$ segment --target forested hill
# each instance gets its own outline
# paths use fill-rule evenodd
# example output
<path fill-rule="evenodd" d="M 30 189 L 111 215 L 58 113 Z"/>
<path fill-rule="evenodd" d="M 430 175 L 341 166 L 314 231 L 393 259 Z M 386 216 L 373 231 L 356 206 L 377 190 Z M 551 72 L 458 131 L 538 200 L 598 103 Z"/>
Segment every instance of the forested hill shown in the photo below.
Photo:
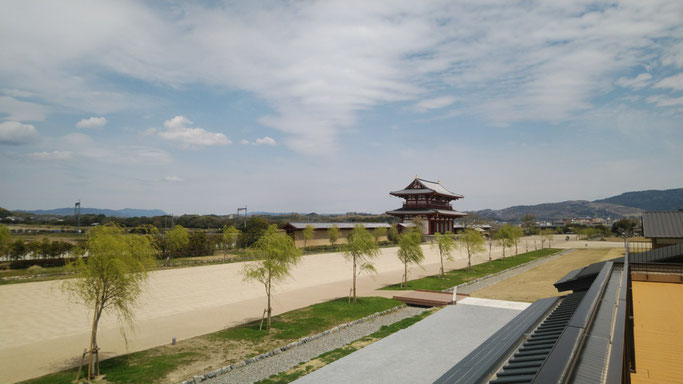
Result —
<path fill-rule="evenodd" d="M 523 206 L 515 206 L 499 210 L 483 210 L 474 212 L 482 218 L 503 221 L 519 221 L 524 216 L 528 214 L 535 216 L 539 220 L 556 220 L 581 217 L 604 218 L 614 218 L 638 216 L 644 211 L 669 211 L 683 208 L 683 189 L 672 189 L 670 190 L 654 190 L 631 192 L 608 198 L 594 201 L 579 200 Z"/>
<path fill-rule="evenodd" d="M 645 211 L 669 211 L 683 209 L 683 188 L 678 189 L 662 190 L 654 190 L 631 192 L 627 192 L 620 195 L 604 199 L 593 201 L 598 202 L 616 204 L 624 206 L 639 208 Z"/>
<path fill-rule="evenodd" d="M 478 215 L 486 219 L 502 221 L 520 221 L 522 217 L 528 214 L 532 215 L 538 220 L 557 220 L 580 217 L 586 217 L 617 218 L 627 216 L 638 216 L 642 211 L 642 209 L 606 203 L 599 203 L 582 200 L 549 203 L 527 206 L 515 206 L 499 210 L 490 210 L 490 209 L 474 212 Z"/>
<path fill-rule="evenodd" d="M 167 214 L 163 210 L 153 209 L 149 210 L 145 209 L 134 209 L 128 208 L 116 210 L 92 208 L 81 208 L 80 213 L 83 215 L 89 214 L 110 216 L 115 217 L 146 217 L 163 216 Z M 41 215 L 69 216 L 74 215 L 74 207 L 69 208 L 63 208 L 47 210 L 36 210 L 18 211 L 21 212 L 26 212 Z"/>

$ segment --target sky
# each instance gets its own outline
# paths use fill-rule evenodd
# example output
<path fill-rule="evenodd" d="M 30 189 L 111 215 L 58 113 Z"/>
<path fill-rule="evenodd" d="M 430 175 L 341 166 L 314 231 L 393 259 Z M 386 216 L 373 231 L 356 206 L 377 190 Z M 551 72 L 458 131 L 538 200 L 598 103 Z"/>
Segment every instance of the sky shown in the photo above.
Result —
<path fill-rule="evenodd" d="M 177 2 L 4 0 L 0 4 L 0 206 L 9 209 L 46 209 L 72 206 L 79 199 L 84 207 L 162 209 L 169 213 L 229 214 L 246 205 L 250 211 L 334 213 L 352 211 L 379 213 L 400 207 L 402 201 L 388 193 L 406 187 L 416 176 L 436 182 L 465 197 L 452 205 L 459 210 L 498 209 L 514 205 L 603 198 L 629 191 L 683 187 L 683 2 L 676 0 L 607 2 L 577 1 L 234 1 Z"/>

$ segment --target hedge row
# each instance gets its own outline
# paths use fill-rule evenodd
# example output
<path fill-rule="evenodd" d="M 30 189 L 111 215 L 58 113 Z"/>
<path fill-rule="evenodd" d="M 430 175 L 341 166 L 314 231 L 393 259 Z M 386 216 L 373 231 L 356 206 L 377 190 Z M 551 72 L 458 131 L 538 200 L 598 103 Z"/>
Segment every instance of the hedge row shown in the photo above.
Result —
<path fill-rule="evenodd" d="M 61 267 L 77 259 L 75 258 L 56 258 L 54 259 L 43 259 L 21 260 L 16 260 L 9 263 L 10 269 L 26 269 L 34 265 L 38 265 L 42 267 Z"/>

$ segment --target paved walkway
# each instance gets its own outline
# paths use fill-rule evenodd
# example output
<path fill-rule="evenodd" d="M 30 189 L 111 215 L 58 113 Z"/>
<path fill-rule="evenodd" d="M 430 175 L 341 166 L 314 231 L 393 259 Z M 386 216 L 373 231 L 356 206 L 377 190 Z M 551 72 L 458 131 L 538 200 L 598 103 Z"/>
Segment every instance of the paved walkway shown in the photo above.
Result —
<path fill-rule="evenodd" d="M 529 305 L 528 303 L 506 302 L 494 300 L 468 298 L 445 308 L 410 327 L 393 334 L 304 377 L 294 382 L 302 384 L 313 383 L 392 383 L 431 383 L 438 378 Z"/>

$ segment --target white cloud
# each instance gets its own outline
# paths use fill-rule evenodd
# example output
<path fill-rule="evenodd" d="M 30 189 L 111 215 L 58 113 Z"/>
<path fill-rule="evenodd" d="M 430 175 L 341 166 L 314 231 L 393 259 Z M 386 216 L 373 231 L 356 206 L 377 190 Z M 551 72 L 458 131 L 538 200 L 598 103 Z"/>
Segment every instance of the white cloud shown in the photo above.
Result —
<path fill-rule="evenodd" d="M 106 118 L 102 117 L 94 117 L 94 116 L 87 119 L 83 119 L 76 123 L 76 127 L 81 128 L 87 129 L 96 128 L 101 128 L 105 126 L 107 122 Z"/>
<path fill-rule="evenodd" d="M 63 147 L 68 149 L 76 155 L 98 162 L 108 164 L 123 164 L 140 166 L 159 165 L 165 165 L 173 162 L 173 158 L 170 153 L 160 149 L 151 147 L 133 145 L 115 146 L 99 143 L 89 136 L 81 133 L 72 133 L 63 137 L 59 140 L 59 144 Z"/>
<path fill-rule="evenodd" d="M 445 96 L 423 100 L 419 102 L 414 105 L 414 109 L 419 112 L 427 112 L 431 110 L 443 108 L 453 104 L 459 99 L 451 96 Z"/>
<path fill-rule="evenodd" d="M 73 154 L 71 151 L 53 151 L 49 152 L 37 152 L 29 153 L 28 156 L 35 159 L 42 160 L 63 160 L 71 158 Z"/>
<path fill-rule="evenodd" d="M 275 140 L 268 136 L 266 136 L 262 138 L 257 138 L 254 143 L 256 145 L 264 145 L 273 146 L 277 145 L 277 142 Z"/>
<path fill-rule="evenodd" d="M 675 98 L 676 97 L 671 97 L 660 95 L 654 95 L 656 96 L 651 96 L 646 99 L 647 102 L 655 104 L 660 107 L 683 106 L 683 96 Z"/>
<path fill-rule="evenodd" d="M 39 140 L 39 134 L 33 125 L 25 124 L 14 121 L 0 122 L 0 144 L 19 145 L 27 144 Z"/>
<path fill-rule="evenodd" d="M 21 101 L 9 96 L 0 96 L 0 114 L 6 114 L 8 120 L 23 121 L 44 121 L 47 113 L 47 108 L 39 104 L 29 102 Z"/>
<path fill-rule="evenodd" d="M 197 128 L 189 127 L 195 123 L 183 116 L 176 116 L 171 119 L 164 122 L 164 126 L 166 130 L 157 132 L 159 136 L 167 140 L 180 142 L 186 148 L 193 148 L 211 146 L 216 146 L 229 145 L 232 143 L 224 134 L 209 132 L 202 128 Z"/>
<path fill-rule="evenodd" d="M 148 83 L 173 87 L 205 83 L 217 88 L 245 90 L 267 103 L 273 112 L 259 121 L 285 133 L 284 144 L 303 153 L 326 154 L 334 151 L 339 134 L 354 128 L 359 112 L 398 101 L 414 102 L 420 96 L 448 92 L 463 101 L 460 110 L 502 125 L 523 120 L 560 122 L 576 116 L 576 112 L 593 108 L 592 99 L 612 89 L 619 75 L 661 61 L 665 65 L 683 65 L 680 16 L 683 5 L 680 1 L 624 2 L 615 6 L 597 2 L 477 3 L 372 1 L 350 6 L 344 1 L 282 3 L 277 6 L 259 2 L 230 5 L 177 4 L 157 8 L 138 2 L 87 3 L 89 18 L 80 17 L 83 2 L 47 2 L 37 13 L 33 2 L 22 0 L 0 3 L 0 60 L 3 64 L 0 81 L 8 87 L 28 91 L 49 103 L 104 114 L 109 111 L 143 107 L 151 102 L 143 95 L 123 92 L 109 79 L 121 76 Z M 166 134 L 181 142 L 194 140 L 184 136 L 202 136 L 201 132 L 190 133 L 186 127 L 184 133 Z"/>
<path fill-rule="evenodd" d="M 676 90 L 683 90 L 683 73 L 679 73 L 679 74 L 663 79 L 655 84 L 654 88 L 666 88 Z"/>
<path fill-rule="evenodd" d="M 240 144 L 244 145 L 248 145 L 249 143 L 250 142 L 246 139 L 242 139 L 240 142 Z"/>
<path fill-rule="evenodd" d="M 181 182 L 185 180 L 177 176 L 167 176 L 165 177 L 164 177 L 163 181 L 170 182 Z"/>
<path fill-rule="evenodd" d="M 639 89 L 643 88 L 647 86 L 651 83 L 652 75 L 648 73 L 641 73 L 634 78 L 620 77 L 616 82 L 617 85 L 624 87 L 635 89 Z"/>

